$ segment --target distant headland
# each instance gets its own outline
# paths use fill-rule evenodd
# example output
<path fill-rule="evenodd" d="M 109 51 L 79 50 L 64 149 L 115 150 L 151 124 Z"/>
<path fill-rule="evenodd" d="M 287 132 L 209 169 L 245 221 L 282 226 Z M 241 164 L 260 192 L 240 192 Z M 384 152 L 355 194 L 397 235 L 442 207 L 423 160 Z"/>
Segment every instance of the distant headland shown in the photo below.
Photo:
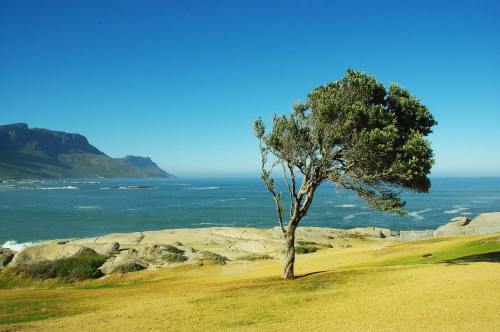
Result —
<path fill-rule="evenodd" d="M 90 144 L 85 136 L 75 133 L 69 133 L 38 128 L 29 128 L 25 122 L 0 126 L 0 179 L 28 179 L 51 178 L 168 178 L 173 176 L 164 171 L 154 162 L 149 157 L 129 156 L 122 158 L 112 158 Z"/>

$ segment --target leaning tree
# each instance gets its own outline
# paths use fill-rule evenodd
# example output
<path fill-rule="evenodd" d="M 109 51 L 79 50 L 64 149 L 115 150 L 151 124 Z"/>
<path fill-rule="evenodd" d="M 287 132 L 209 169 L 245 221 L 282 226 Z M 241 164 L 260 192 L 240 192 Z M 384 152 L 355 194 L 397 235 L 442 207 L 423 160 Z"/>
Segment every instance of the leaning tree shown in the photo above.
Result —
<path fill-rule="evenodd" d="M 316 190 L 325 180 L 341 188 L 352 190 L 370 206 L 378 210 L 403 215 L 405 202 L 401 200 L 400 193 L 404 190 L 427 192 L 430 187 L 428 176 L 433 162 L 433 154 L 429 141 L 425 139 L 436 122 L 427 107 L 405 89 L 391 83 L 387 89 L 371 75 L 349 69 L 342 79 L 314 89 L 307 97 L 307 102 L 294 104 L 291 115 L 274 115 L 272 129 L 268 133 L 261 118 L 255 121 L 254 130 L 260 144 L 262 179 L 274 199 L 280 228 L 284 235 L 285 243 L 285 265 L 282 277 L 286 279 L 294 278 L 295 244 L 295 230 L 310 207 Z M 289 196 L 286 200 L 279 191 L 273 178 L 274 166 L 281 166 Z M 284 206 L 289 204 L 288 214 Z"/>

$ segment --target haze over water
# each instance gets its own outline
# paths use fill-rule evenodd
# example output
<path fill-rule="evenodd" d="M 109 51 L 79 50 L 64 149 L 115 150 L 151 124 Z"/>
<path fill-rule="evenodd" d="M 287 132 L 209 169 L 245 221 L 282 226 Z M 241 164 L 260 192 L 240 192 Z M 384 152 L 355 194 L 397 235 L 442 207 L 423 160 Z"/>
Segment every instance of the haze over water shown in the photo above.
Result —
<path fill-rule="evenodd" d="M 256 227 L 267 228 L 277 226 L 273 201 L 260 179 L 114 179 L 110 180 L 47 180 L 37 183 L 0 184 L 0 245 L 6 241 L 28 242 L 49 239 L 83 237 L 110 233 L 155 230 L 170 228 L 187 228 L 225 226 Z M 387 227 L 394 230 L 415 229 L 433 229 L 449 221 L 452 217 L 462 215 L 473 217 L 479 213 L 500 211 L 500 178 L 486 178 L 432 178 L 432 187 L 429 194 L 404 194 L 407 204 L 406 208 L 409 213 L 403 217 L 381 213 L 368 208 L 350 190 L 336 191 L 332 185 L 326 184 L 319 188 L 309 213 L 301 223 L 302 226 L 320 226 L 340 228 L 349 228 L 370 226 Z"/>

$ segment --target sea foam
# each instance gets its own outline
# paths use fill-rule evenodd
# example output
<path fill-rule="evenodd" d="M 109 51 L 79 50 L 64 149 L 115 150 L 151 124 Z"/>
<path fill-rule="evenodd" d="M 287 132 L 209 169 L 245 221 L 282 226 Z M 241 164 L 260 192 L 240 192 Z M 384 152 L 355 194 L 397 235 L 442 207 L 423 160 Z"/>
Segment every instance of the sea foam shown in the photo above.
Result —
<path fill-rule="evenodd" d="M 36 242 L 28 242 L 18 243 L 17 241 L 13 240 L 8 240 L 2 245 L 1 246 L 1 247 L 10 249 L 14 251 L 18 251 L 26 247 L 31 246 L 36 244 Z"/>
<path fill-rule="evenodd" d="M 333 207 L 342 208 L 353 208 L 357 206 L 356 204 L 342 204 L 340 205 L 336 205 Z"/>
<path fill-rule="evenodd" d="M 78 189 L 78 187 L 72 186 L 63 186 L 59 187 L 37 187 L 37 189 L 44 190 L 74 190 Z"/>
<path fill-rule="evenodd" d="M 443 212 L 446 214 L 456 214 L 462 212 L 466 210 L 468 210 L 470 209 L 466 207 L 456 206 L 455 205 L 454 209 L 448 210 Z"/>
<path fill-rule="evenodd" d="M 420 215 L 420 214 L 432 211 L 431 207 L 426 209 L 418 211 L 413 211 L 408 213 L 408 216 L 412 217 L 416 220 L 423 220 L 426 218 Z"/>

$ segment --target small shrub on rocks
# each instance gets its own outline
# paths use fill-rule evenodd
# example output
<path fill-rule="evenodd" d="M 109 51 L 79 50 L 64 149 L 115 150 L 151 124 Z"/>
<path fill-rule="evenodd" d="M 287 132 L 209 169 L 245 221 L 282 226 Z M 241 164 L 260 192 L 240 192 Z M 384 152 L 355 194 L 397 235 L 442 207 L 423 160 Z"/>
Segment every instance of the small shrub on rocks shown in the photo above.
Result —
<path fill-rule="evenodd" d="M 297 245 L 295 248 L 295 252 L 298 254 L 306 254 L 316 252 L 318 249 L 318 247 L 310 245 Z"/>
<path fill-rule="evenodd" d="M 204 252 L 203 253 L 203 259 L 207 260 L 213 264 L 224 265 L 229 259 L 221 255 L 211 252 L 206 251 Z"/>
<path fill-rule="evenodd" d="M 107 260 L 105 256 L 85 253 L 74 257 L 64 259 L 60 259 L 52 261 L 46 261 L 33 264 L 26 264 L 15 267 L 15 272 L 20 274 L 23 273 L 31 277 L 38 279 L 42 279 L 59 278 L 71 281 L 89 279 L 101 277 L 103 273 L 97 269 Z"/>

